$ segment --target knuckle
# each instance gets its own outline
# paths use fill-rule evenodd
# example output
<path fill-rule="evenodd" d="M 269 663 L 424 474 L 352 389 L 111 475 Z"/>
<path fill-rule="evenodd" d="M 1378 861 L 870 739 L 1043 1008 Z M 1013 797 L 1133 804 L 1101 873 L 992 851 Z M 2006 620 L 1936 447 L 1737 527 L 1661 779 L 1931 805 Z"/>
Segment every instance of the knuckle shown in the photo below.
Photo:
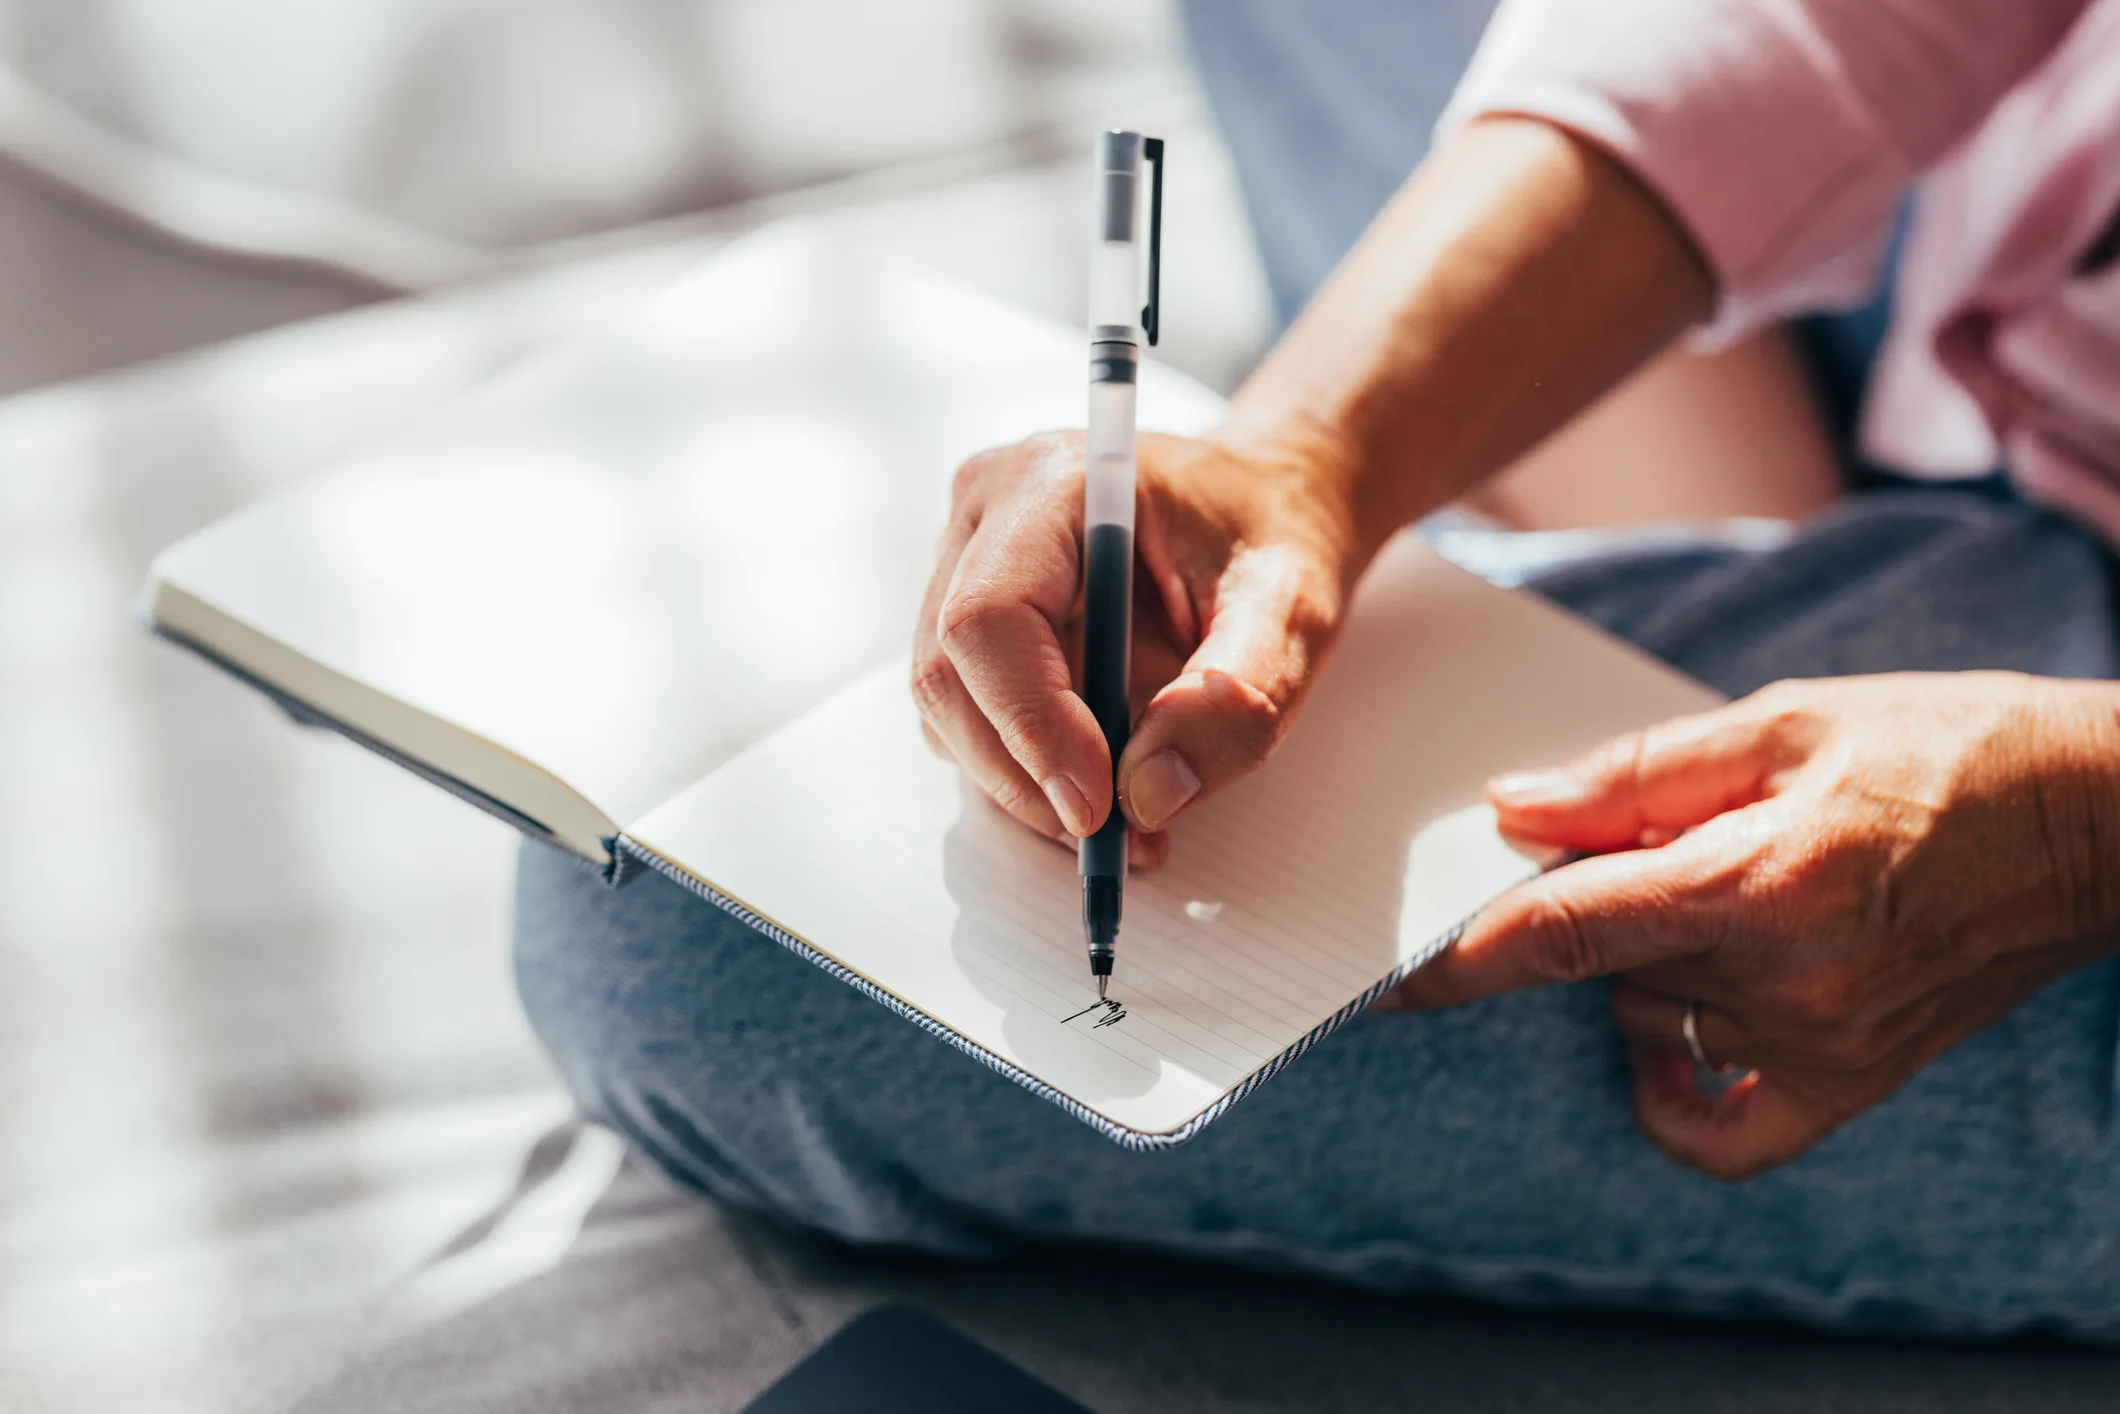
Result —
<path fill-rule="evenodd" d="M 910 682 L 913 699 L 925 718 L 938 719 L 945 713 L 953 698 L 957 672 L 948 655 L 938 649 L 915 656 Z"/>
<path fill-rule="evenodd" d="M 1810 682 L 1802 679 L 1781 679 L 1757 689 L 1743 700 L 1741 705 L 1754 709 L 1769 719 L 1796 710 L 1809 696 Z"/>
<path fill-rule="evenodd" d="M 1631 731 L 1611 739 L 1594 750 L 1586 762 L 1592 777 L 1631 796 L 1640 796 L 1649 746 L 1648 734 L 1641 731 Z"/>
<path fill-rule="evenodd" d="M 1755 731 L 1768 740 L 1786 743 L 1813 737 L 1819 719 L 1818 684 L 1806 679 L 1788 679 L 1775 682 L 1757 690 L 1738 705 L 1751 720 Z"/>
<path fill-rule="evenodd" d="M 1838 977 L 1818 969 L 1807 969 L 1766 984 L 1758 989 L 1758 999 L 1764 1010 L 1777 1020 L 1814 1035 L 1822 1035 L 1847 1024 L 1846 991 Z"/>
<path fill-rule="evenodd" d="M 1084 446 L 1084 437 L 1080 431 L 1060 430 L 1048 430 L 1030 435 L 1021 445 L 1032 457 L 1042 462 L 1079 456 Z"/>
<path fill-rule="evenodd" d="M 1538 973 L 1555 981 L 1572 982 L 1600 975 L 1605 971 L 1603 951 L 1579 911 L 1550 886 L 1536 888 L 1528 902 L 1527 924 L 1533 943 L 1532 962 Z"/>
<path fill-rule="evenodd" d="M 1005 622 L 1014 606 L 979 588 L 961 588 L 945 597 L 938 613 L 937 624 L 938 640 L 953 661 L 988 640 L 1000 625 Z"/>
<path fill-rule="evenodd" d="M 1047 500 L 1055 498 L 1067 499 L 1069 493 L 1085 479 L 1087 463 L 1084 441 L 1080 433 L 1047 432 L 1035 435 L 1025 443 L 1028 459 L 1029 484 L 1036 494 Z"/>
<path fill-rule="evenodd" d="M 1071 462 L 1080 463 L 1081 434 L 1059 431 L 1037 433 L 1016 443 L 988 448 L 971 456 L 958 466 L 951 481 L 952 504 L 960 508 L 995 499 L 1007 486 L 1029 475 L 1052 469 L 1065 469 Z"/>
<path fill-rule="evenodd" d="M 1236 742 L 1240 755 L 1255 761 L 1263 760 L 1277 748 L 1285 732 L 1288 715 L 1264 690 L 1231 678 L 1228 687 L 1213 696 L 1220 727 Z"/>
<path fill-rule="evenodd" d="M 961 505 L 976 498 L 982 484 L 1002 454 L 996 451 L 988 450 L 977 454 L 960 464 L 953 475 L 951 486 L 952 505 Z"/>

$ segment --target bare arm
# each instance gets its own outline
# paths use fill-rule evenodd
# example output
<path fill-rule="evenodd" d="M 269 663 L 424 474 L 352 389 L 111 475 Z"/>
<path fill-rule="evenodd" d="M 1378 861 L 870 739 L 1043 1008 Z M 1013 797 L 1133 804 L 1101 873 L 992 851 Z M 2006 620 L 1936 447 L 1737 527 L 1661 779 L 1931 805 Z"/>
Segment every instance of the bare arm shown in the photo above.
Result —
<path fill-rule="evenodd" d="M 1206 440 L 1143 439 L 1139 541 L 1143 576 L 1161 612 L 1141 615 L 1135 655 L 1141 713 L 1117 775 L 1120 799 L 1142 832 L 1138 862 L 1160 858 L 1162 830 L 1185 808 L 1256 768 L 1283 738 L 1337 635 L 1353 583 L 1392 532 L 1493 473 L 1612 386 L 1710 308 L 1712 280 L 1679 223 L 1613 160 L 1557 127 L 1529 120 L 1479 120 L 1448 139 L 1411 179 L 1234 401 L 1226 424 Z M 1091 715 L 1072 690 L 1065 648 L 1078 598 L 1082 460 L 1076 441 L 1050 434 L 978 457 L 960 472 L 954 513 L 918 625 L 914 686 L 931 739 L 1025 823 L 1057 839 L 1095 830 L 1111 806 L 1112 763 Z"/>
<path fill-rule="evenodd" d="M 1533 120 L 1488 120 L 1469 125 L 1417 171 L 1234 400 L 1226 429 L 1215 439 L 1254 454 L 1293 460 L 1347 501 L 1366 559 L 1388 534 L 1483 481 L 1579 412 L 1709 312 L 1713 281 L 1685 232 L 1656 198 L 1611 159 L 1564 131 Z"/>

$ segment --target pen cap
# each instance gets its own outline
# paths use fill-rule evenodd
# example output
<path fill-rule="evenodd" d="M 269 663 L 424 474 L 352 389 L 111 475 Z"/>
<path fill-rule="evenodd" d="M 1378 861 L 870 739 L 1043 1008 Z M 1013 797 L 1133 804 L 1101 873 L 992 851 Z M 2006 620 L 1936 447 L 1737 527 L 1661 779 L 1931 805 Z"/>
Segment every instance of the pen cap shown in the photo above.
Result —
<path fill-rule="evenodd" d="M 1162 142 L 1131 132 L 1110 131 L 1100 134 L 1094 145 L 1095 210 L 1089 285 L 1089 322 L 1092 342 L 1130 342 L 1156 342 L 1158 292 L 1155 266 L 1159 263 Z M 1145 214 L 1149 228 L 1148 293 L 1144 303 L 1142 234 Z M 1152 183 L 1143 183 L 1144 166 L 1151 168 Z"/>

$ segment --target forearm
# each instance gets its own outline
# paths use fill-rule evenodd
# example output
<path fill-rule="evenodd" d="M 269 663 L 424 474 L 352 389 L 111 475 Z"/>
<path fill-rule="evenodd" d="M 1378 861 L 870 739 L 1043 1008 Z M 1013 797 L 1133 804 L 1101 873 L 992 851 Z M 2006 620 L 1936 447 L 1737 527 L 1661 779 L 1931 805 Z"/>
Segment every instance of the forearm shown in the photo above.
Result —
<path fill-rule="evenodd" d="M 1221 439 L 1291 467 L 1336 515 L 1351 571 L 1359 570 L 1391 533 L 1500 470 L 1652 356 L 1710 309 L 1713 281 L 1687 235 L 1659 201 L 1608 157 L 1549 124 L 1514 119 L 1475 122 L 1447 140 L 1409 180 L 1234 400 Z"/>

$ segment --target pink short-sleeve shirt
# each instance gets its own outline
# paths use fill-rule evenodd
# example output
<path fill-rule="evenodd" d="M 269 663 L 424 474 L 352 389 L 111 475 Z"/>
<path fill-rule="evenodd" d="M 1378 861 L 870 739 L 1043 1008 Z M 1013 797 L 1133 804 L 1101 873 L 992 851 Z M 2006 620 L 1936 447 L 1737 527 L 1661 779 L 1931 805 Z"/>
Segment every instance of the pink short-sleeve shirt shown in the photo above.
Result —
<path fill-rule="evenodd" d="M 1485 113 L 1527 114 L 1568 127 L 1611 151 L 1659 193 L 1692 234 L 1721 280 L 1718 310 L 1700 338 L 1712 346 L 1794 312 L 1858 300 L 1868 289 L 1899 202 L 1918 179 L 1920 193 L 1895 292 L 1893 323 L 1874 373 L 1861 433 L 1868 455 L 1911 474 L 1943 478 L 1979 474 L 2005 464 L 2027 496 L 2087 521 L 2120 546 L 2120 260 L 2120 0 L 1505 0 L 1443 121 L 1446 128 Z"/>

